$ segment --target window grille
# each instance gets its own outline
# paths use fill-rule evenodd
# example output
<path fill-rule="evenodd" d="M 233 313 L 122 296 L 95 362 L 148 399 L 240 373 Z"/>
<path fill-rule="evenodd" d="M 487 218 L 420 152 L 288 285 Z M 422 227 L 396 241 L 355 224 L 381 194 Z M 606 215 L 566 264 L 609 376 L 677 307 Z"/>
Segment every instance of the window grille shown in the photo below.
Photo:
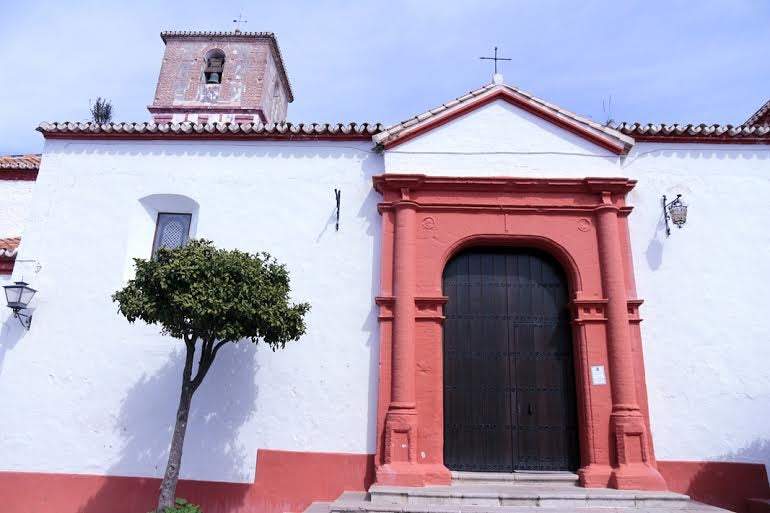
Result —
<path fill-rule="evenodd" d="M 187 213 L 159 213 L 157 219 L 156 228 L 152 251 L 153 258 L 160 248 L 169 248 L 171 249 L 180 247 L 188 241 L 191 221 L 191 214 Z"/>

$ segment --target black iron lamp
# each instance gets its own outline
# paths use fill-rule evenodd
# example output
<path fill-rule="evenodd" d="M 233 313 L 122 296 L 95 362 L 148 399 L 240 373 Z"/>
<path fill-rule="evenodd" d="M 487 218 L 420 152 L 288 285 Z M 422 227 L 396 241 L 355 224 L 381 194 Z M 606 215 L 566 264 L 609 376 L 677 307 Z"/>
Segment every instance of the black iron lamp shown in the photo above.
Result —
<path fill-rule="evenodd" d="M 37 291 L 29 286 L 27 282 L 22 281 L 18 281 L 13 284 L 4 286 L 7 302 L 7 306 L 13 310 L 14 315 L 25 328 L 30 329 L 32 315 L 20 312 L 26 310 L 29 303 Z"/>
<path fill-rule="evenodd" d="M 687 218 L 687 205 L 681 201 L 681 194 L 677 194 L 676 198 L 670 202 L 667 203 L 667 198 L 663 194 L 662 203 L 666 229 L 666 235 L 670 237 L 670 231 L 669 220 L 680 229 L 686 222 Z"/>

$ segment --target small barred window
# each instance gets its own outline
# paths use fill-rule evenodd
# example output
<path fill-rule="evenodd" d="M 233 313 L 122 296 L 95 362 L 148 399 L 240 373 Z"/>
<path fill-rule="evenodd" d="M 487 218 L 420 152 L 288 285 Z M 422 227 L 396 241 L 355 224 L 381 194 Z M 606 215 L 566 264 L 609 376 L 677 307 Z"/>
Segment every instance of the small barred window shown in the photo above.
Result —
<path fill-rule="evenodd" d="M 154 257 L 160 248 L 178 248 L 185 244 L 189 238 L 191 219 L 191 214 L 185 213 L 159 213 L 157 219 L 155 236 L 153 244 L 152 255 Z"/>

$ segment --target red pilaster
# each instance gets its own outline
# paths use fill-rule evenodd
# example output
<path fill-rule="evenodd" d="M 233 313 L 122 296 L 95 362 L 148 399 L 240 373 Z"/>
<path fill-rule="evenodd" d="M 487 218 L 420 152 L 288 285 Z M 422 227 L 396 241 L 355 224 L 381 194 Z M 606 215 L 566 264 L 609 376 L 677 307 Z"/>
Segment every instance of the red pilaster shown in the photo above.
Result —
<path fill-rule="evenodd" d="M 414 370 L 415 358 L 414 343 L 415 317 L 414 288 L 416 280 L 416 234 L 415 205 L 409 201 L 403 201 L 395 204 L 395 237 L 394 290 L 395 306 L 394 310 L 393 373 L 390 410 L 413 410 L 415 406 L 415 381 Z"/>
<path fill-rule="evenodd" d="M 425 484 L 425 476 L 417 460 L 418 429 L 415 378 L 415 294 L 416 272 L 416 204 L 409 200 L 409 191 L 405 187 L 401 192 L 401 200 L 393 205 L 395 213 L 393 277 L 394 304 L 391 375 L 391 398 L 386 415 L 383 465 L 377 468 L 377 482 L 383 484 L 420 486 Z"/>
<path fill-rule="evenodd" d="M 612 407 L 610 422 L 616 450 L 617 467 L 613 469 L 610 479 L 610 487 L 626 489 L 666 490 L 666 483 L 654 466 L 645 419 L 637 402 L 632 346 L 629 333 L 628 300 L 626 292 L 624 261 L 619 232 L 618 214 L 619 208 L 613 204 L 611 192 L 602 192 L 602 204 L 596 208 L 598 246 L 600 259 L 602 286 L 606 295 L 607 341 L 609 372 L 611 385 Z"/>

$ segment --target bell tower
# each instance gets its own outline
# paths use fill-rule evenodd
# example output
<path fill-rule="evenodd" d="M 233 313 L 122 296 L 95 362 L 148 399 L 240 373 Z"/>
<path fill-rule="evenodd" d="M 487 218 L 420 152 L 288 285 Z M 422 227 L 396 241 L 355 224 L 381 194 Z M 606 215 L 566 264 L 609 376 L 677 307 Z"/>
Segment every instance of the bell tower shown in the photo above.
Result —
<path fill-rule="evenodd" d="M 243 32 L 236 30 L 232 32 L 173 31 L 160 33 L 166 46 L 153 103 L 148 107 L 155 123 L 188 121 L 201 123 L 222 122 L 253 123 L 274 123 L 286 120 L 288 103 L 294 100 L 275 35 L 267 32 Z"/>

